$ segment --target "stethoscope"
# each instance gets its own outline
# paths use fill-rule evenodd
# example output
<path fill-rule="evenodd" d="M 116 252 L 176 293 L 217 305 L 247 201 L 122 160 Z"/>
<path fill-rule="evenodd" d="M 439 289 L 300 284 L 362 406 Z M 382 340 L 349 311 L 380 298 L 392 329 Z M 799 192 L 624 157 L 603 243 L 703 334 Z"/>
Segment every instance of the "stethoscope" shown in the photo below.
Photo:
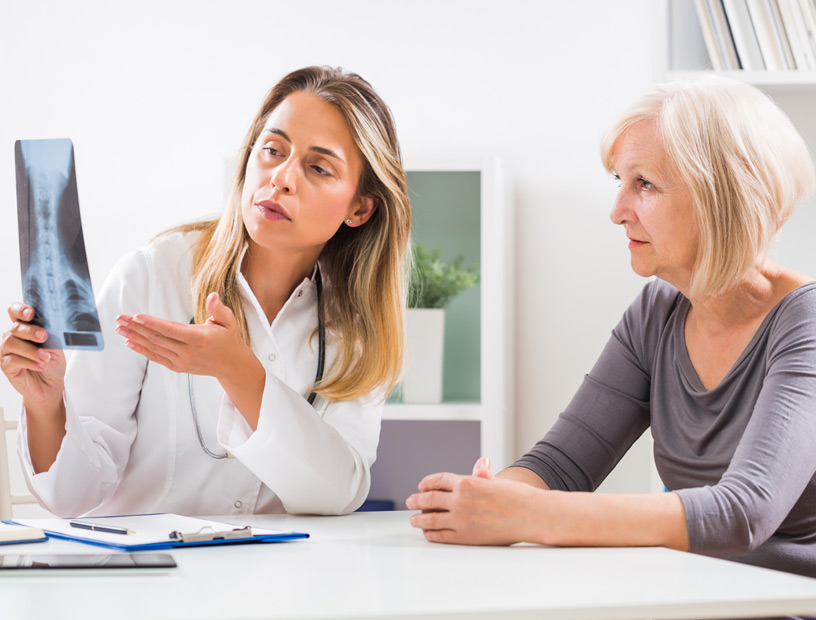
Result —
<path fill-rule="evenodd" d="M 322 280 L 319 268 L 315 270 L 315 283 L 318 311 L 318 361 L 314 384 L 319 383 L 323 377 L 325 357 L 325 333 L 321 302 L 322 286 Z M 214 459 L 219 459 L 234 458 L 229 452 L 219 454 L 212 451 L 205 445 L 198 420 L 195 397 L 193 387 L 192 375 L 188 373 L 188 389 L 192 415 L 198 440 L 201 447 L 205 454 Z M 317 394 L 313 390 L 307 398 L 307 402 L 313 406 Z"/>

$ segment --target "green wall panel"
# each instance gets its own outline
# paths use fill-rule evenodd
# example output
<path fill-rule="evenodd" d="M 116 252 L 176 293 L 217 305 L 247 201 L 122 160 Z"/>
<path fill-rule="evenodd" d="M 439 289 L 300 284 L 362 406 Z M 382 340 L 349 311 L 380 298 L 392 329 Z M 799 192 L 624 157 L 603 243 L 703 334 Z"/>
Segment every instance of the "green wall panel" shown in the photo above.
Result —
<path fill-rule="evenodd" d="M 460 255 L 464 257 L 466 265 L 481 264 L 480 241 L 480 171 L 408 171 L 407 178 L 413 213 L 413 241 L 431 247 L 440 246 L 444 259 L 451 260 Z M 443 401 L 453 401 L 476 402 L 480 401 L 480 285 L 478 284 L 453 300 L 446 310 L 443 382 Z"/>

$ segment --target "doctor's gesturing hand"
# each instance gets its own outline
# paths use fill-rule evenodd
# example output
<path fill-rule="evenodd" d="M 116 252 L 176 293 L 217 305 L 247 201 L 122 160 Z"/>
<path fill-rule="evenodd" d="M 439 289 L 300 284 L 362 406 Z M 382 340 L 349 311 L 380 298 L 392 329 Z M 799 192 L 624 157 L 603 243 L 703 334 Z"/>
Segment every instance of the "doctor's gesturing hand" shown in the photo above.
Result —
<path fill-rule="evenodd" d="M 520 481 L 495 477 L 490 472 L 489 460 L 483 456 L 474 465 L 472 477 L 448 473 L 436 473 L 426 476 L 418 485 L 419 492 L 408 497 L 405 505 L 410 509 L 423 511 L 411 516 L 411 525 L 422 530 L 427 541 L 460 544 L 506 545 L 524 541 L 534 542 L 534 523 L 541 524 L 541 512 L 536 513 L 535 505 L 541 494 L 540 490 Z"/>
<path fill-rule="evenodd" d="M 126 339 L 128 347 L 152 361 L 160 364 L 175 372 L 215 377 L 254 430 L 257 425 L 265 378 L 265 371 L 251 349 L 242 338 L 239 326 L 232 311 L 221 302 L 217 293 L 211 293 L 206 299 L 206 306 L 210 316 L 203 325 L 184 324 L 143 314 L 133 316 L 121 315 L 117 317 L 117 333 Z"/>

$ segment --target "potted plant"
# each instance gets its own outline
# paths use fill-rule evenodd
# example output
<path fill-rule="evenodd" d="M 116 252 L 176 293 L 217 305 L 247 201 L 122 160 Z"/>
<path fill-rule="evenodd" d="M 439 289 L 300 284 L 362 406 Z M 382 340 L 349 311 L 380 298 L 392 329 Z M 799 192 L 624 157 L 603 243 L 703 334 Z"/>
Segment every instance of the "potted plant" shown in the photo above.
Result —
<path fill-rule="evenodd" d="M 441 257 L 441 248 L 429 248 L 421 244 L 415 244 L 413 251 L 413 265 L 411 276 L 406 324 L 407 333 L 406 350 L 406 372 L 402 383 L 403 401 L 407 403 L 439 403 L 442 399 L 442 379 L 445 309 L 455 297 L 474 286 L 479 280 L 478 265 L 465 266 L 462 255 L 447 263 Z"/>

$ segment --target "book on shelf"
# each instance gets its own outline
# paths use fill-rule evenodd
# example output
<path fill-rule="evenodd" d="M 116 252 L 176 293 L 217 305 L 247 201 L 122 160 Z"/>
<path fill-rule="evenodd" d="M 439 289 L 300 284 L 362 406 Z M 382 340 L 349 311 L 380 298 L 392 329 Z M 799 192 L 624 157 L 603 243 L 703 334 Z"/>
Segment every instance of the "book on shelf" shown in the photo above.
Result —
<path fill-rule="evenodd" d="M 808 48 L 816 55 L 816 0 L 798 0 L 804 23 L 804 28 L 806 32 L 806 40 Z"/>
<path fill-rule="evenodd" d="M 816 56 L 808 38 L 808 34 L 805 24 L 805 18 L 802 12 L 799 0 L 777 0 L 778 5 L 784 27 L 796 66 L 799 70 L 816 70 Z"/>
<path fill-rule="evenodd" d="M 751 18 L 767 70 L 781 71 L 789 68 L 779 31 L 775 21 L 774 12 L 771 5 L 773 0 L 746 0 Z"/>
<path fill-rule="evenodd" d="M 694 4 L 712 66 L 716 70 L 736 70 L 740 68 L 739 59 L 729 27 L 728 22 L 722 7 L 722 0 L 695 0 Z"/>
<path fill-rule="evenodd" d="M 723 0 L 723 5 L 729 24 L 742 69 L 750 71 L 762 70 L 766 68 L 748 8 L 746 0 Z"/>
<path fill-rule="evenodd" d="M 782 47 L 783 52 L 787 69 L 797 69 L 796 61 L 792 49 L 791 42 L 782 18 L 780 7 L 780 0 L 767 0 L 772 15 L 775 32 L 778 39 Z"/>
<path fill-rule="evenodd" d="M 713 70 L 763 70 L 780 71 L 791 70 L 816 71 L 816 0 L 694 0 L 693 5 Z"/>

